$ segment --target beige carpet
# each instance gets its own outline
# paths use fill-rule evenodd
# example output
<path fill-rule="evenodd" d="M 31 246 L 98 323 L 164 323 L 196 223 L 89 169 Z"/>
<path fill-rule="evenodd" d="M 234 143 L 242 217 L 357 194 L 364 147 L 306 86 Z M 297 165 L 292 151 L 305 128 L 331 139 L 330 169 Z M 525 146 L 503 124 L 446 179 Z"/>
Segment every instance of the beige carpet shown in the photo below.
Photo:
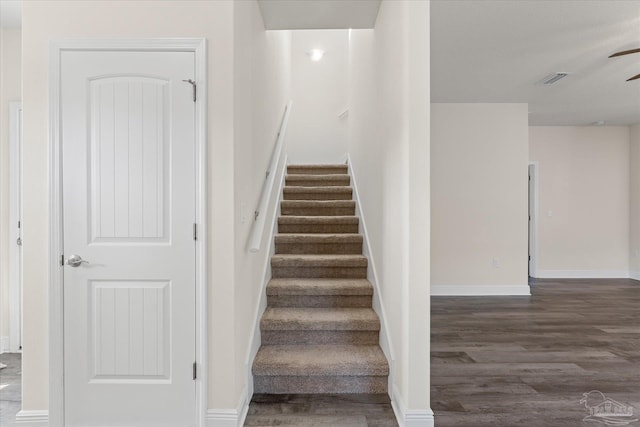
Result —
<path fill-rule="evenodd" d="M 284 394 L 303 393 L 383 393 L 387 392 L 388 363 L 379 346 L 380 321 L 372 306 L 373 287 L 367 279 L 368 259 L 362 254 L 363 238 L 358 232 L 359 220 L 355 213 L 355 204 L 346 165 L 305 165 L 288 167 L 275 244 L 275 253 L 271 261 L 272 279 L 267 287 L 268 305 L 260 323 L 262 344 L 253 365 L 255 393 Z"/>

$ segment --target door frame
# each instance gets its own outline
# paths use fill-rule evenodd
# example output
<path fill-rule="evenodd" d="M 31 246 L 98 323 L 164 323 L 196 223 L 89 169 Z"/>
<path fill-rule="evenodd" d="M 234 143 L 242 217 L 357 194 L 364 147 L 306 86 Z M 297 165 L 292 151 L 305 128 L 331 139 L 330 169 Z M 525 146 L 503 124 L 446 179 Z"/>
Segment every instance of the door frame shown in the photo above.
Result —
<path fill-rule="evenodd" d="M 60 120 L 61 98 L 61 54 L 66 51 L 86 51 L 195 52 L 195 79 L 198 85 L 199 100 L 195 105 L 196 205 L 196 223 L 198 227 L 196 247 L 196 361 L 198 368 L 195 402 L 195 426 L 204 427 L 207 408 L 207 386 L 208 380 L 207 359 L 207 234 L 207 77 L 206 38 L 160 38 L 155 39 L 76 39 L 52 41 L 50 45 L 49 81 L 49 206 L 50 210 L 49 221 L 49 376 L 49 426 L 64 426 L 64 375 L 63 270 L 61 259 L 63 252 L 61 134 Z"/>
<path fill-rule="evenodd" d="M 537 265 L 538 257 L 538 208 L 539 204 L 538 179 L 539 170 L 538 161 L 530 161 L 528 165 L 528 175 L 531 179 L 528 183 L 528 194 L 531 188 L 533 188 L 533 195 L 530 194 L 528 200 L 528 213 L 531 217 L 530 221 L 528 221 L 528 233 L 529 237 L 528 242 L 528 253 L 531 258 L 528 262 L 529 276 L 534 278 L 538 277 Z"/>
<path fill-rule="evenodd" d="M 21 227 L 17 226 L 21 220 L 22 210 L 22 101 L 11 101 L 9 105 L 10 120 L 9 125 L 9 209 L 9 300 L 9 335 L 8 352 L 19 352 L 22 345 L 22 327 L 21 323 L 22 315 L 22 251 L 17 242 L 21 237 Z"/>

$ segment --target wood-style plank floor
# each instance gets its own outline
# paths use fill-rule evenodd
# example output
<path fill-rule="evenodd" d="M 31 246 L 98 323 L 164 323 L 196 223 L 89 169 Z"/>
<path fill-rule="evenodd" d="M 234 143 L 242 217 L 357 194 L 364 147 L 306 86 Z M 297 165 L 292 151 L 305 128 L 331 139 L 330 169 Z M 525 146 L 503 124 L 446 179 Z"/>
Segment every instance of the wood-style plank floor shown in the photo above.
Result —
<path fill-rule="evenodd" d="M 15 417 L 21 408 L 21 354 L 15 353 L 5 353 L 0 355 L 0 363 L 6 364 L 6 368 L 0 369 L 0 427 L 11 427 L 15 425 Z"/>
<path fill-rule="evenodd" d="M 431 407 L 435 412 L 435 426 L 519 426 L 534 427 L 605 426 L 593 421 L 584 420 L 589 410 L 580 401 L 584 394 L 596 389 L 617 402 L 632 406 L 634 415 L 626 420 L 640 418 L 640 282 L 628 279 L 586 280 L 537 280 L 531 281 L 532 297 L 431 297 Z M 600 394 L 589 395 L 588 406 L 596 406 Z M 628 425 L 640 427 L 640 420 Z"/>
<path fill-rule="evenodd" d="M 251 401 L 247 418 L 244 425 L 248 427 L 269 426 L 310 427 L 328 426 L 339 427 L 398 427 L 388 394 L 380 394 L 308 395 L 303 394 L 279 395 L 255 394 Z"/>

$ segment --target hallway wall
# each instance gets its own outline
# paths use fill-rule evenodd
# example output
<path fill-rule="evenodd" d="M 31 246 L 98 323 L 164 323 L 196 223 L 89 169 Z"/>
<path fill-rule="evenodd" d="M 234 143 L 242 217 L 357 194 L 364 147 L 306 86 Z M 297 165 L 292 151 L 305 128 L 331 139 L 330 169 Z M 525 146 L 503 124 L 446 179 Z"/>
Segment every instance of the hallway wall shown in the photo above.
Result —
<path fill-rule="evenodd" d="M 338 117 L 347 107 L 347 96 L 348 30 L 294 30 L 292 34 L 291 61 L 291 85 L 293 105 L 286 138 L 290 163 L 339 163 L 345 160 L 347 149 L 347 119 Z M 313 49 L 321 49 L 325 51 L 324 57 L 319 61 L 312 61 L 308 53 Z"/>
<path fill-rule="evenodd" d="M 630 212 L 629 216 L 630 222 L 630 231 L 629 235 L 630 239 L 630 269 L 631 277 L 640 281 L 640 124 L 630 127 L 630 185 L 629 189 L 630 199 Z"/>
<path fill-rule="evenodd" d="M 530 160 L 538 162 L 539 205 L 538 212 L 538 277 L 627 277 L 629 269 L 629 197 L 630 193 L 629 126 L 606 126 L 600 127 L 586 126 L 540 127 L 530 127 Z"/>
<path fill-rule="evenodd" d="M 528 125 L 527 104 L 443 104 L 432 104 L 432 155 L 431 159 L 432 175 L 432 295 L 478 295 L 495 294 L 528 295 L 527 274 L 528 238 L 527 227 Z"/>
<path fill-rule="evenodd" d="M 385 342 L 392 371 L 390 392 L 396 413 L 403 423 L 407 423 L 406 410 L 412 410 L 411 425 L 432 425 L 432 414 L 429 408 L 429 289 L 430 285 L 429 238 L 430 123 L 429 2 L 399 1 L 382 1 L 374 30 L 352 30 L 350 46 L 349 83 L 349 153 L 353 167 L 352 171 L 360 198 L 363 219 L 366 223 L 371 250 L 370 262 L 375 263 L 381 304 L 378 310 L 383 312 L 390 333 L 389 342 Z"/>
<path fill-rule="evenodd" d="M 292 36 L 290 31 L 273 31 L 265 32 L 261 14 L 255 1 L 234 2 L 235 11 L 234 74 L 235 83 L 234 128 L 235 135 L 234 156 L 235 254 L 235 283 L 233 287 L 235 335 L 235 357 L 234 363 L 243 393 L 251 393 L 248 375 L 250 366 L 244 366 L 251 351 L 253 326 L 262 296 L 265 270 L 270 274 L 268 254 L 273 243 L 269 238 L 274 219 L 271 213 L 276 211 L 276 197 L 266 211 L 260 213 L 266 216 L 261 249 L 255 253 L 249 253 L 247 247 L 254 220 L 253 212 L 258 208 L 261 192 L 282 119 L 285 106 L 291 98 L 291 52 Z M 287 138 L 283 151 L 287 149 Z"/>
<path fill-rule="evenodd" d="M 21 100 L 21 30 L 17 28 L 0 28 L 0 127 L 1 131 L 0 136 L 0 267 L 0 318 L 0 353 L 8 346 L 9 328 L 9 309 L 10 288 L 8 267 L 9 259 L 8 253 L 10 245 L 16 243 L 10 241 L 9 236 L 10 229 L 9 218 L 9 134 L 10 130 L 9 121 L 9 102 Z"/>

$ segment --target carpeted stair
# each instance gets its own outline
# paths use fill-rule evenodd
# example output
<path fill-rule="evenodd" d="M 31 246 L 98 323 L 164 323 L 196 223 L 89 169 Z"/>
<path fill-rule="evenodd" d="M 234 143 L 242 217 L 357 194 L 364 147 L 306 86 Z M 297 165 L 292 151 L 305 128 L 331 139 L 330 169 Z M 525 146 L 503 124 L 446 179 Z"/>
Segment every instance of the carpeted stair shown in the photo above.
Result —
<path fill-rule="evenodd" d="M 335 393 L 383 393 L 387 392 L 388 363 L 378 344 L 380 325 L 379 318 L 371 308 L 373 289 L 367 278 L 368 259 L 362 255 L 363 238 L 358 233 L 359 220 L 355 213 L 355 203 L 352 199 L 352 190 L 347 165 L 288 165 L 275 244 L 275 254 L 271 259 L 272 278 L 267 287 L 267 308 L 260 323 L 262 344 L 253 365 L 254 392 L 270 394 Z"/>

